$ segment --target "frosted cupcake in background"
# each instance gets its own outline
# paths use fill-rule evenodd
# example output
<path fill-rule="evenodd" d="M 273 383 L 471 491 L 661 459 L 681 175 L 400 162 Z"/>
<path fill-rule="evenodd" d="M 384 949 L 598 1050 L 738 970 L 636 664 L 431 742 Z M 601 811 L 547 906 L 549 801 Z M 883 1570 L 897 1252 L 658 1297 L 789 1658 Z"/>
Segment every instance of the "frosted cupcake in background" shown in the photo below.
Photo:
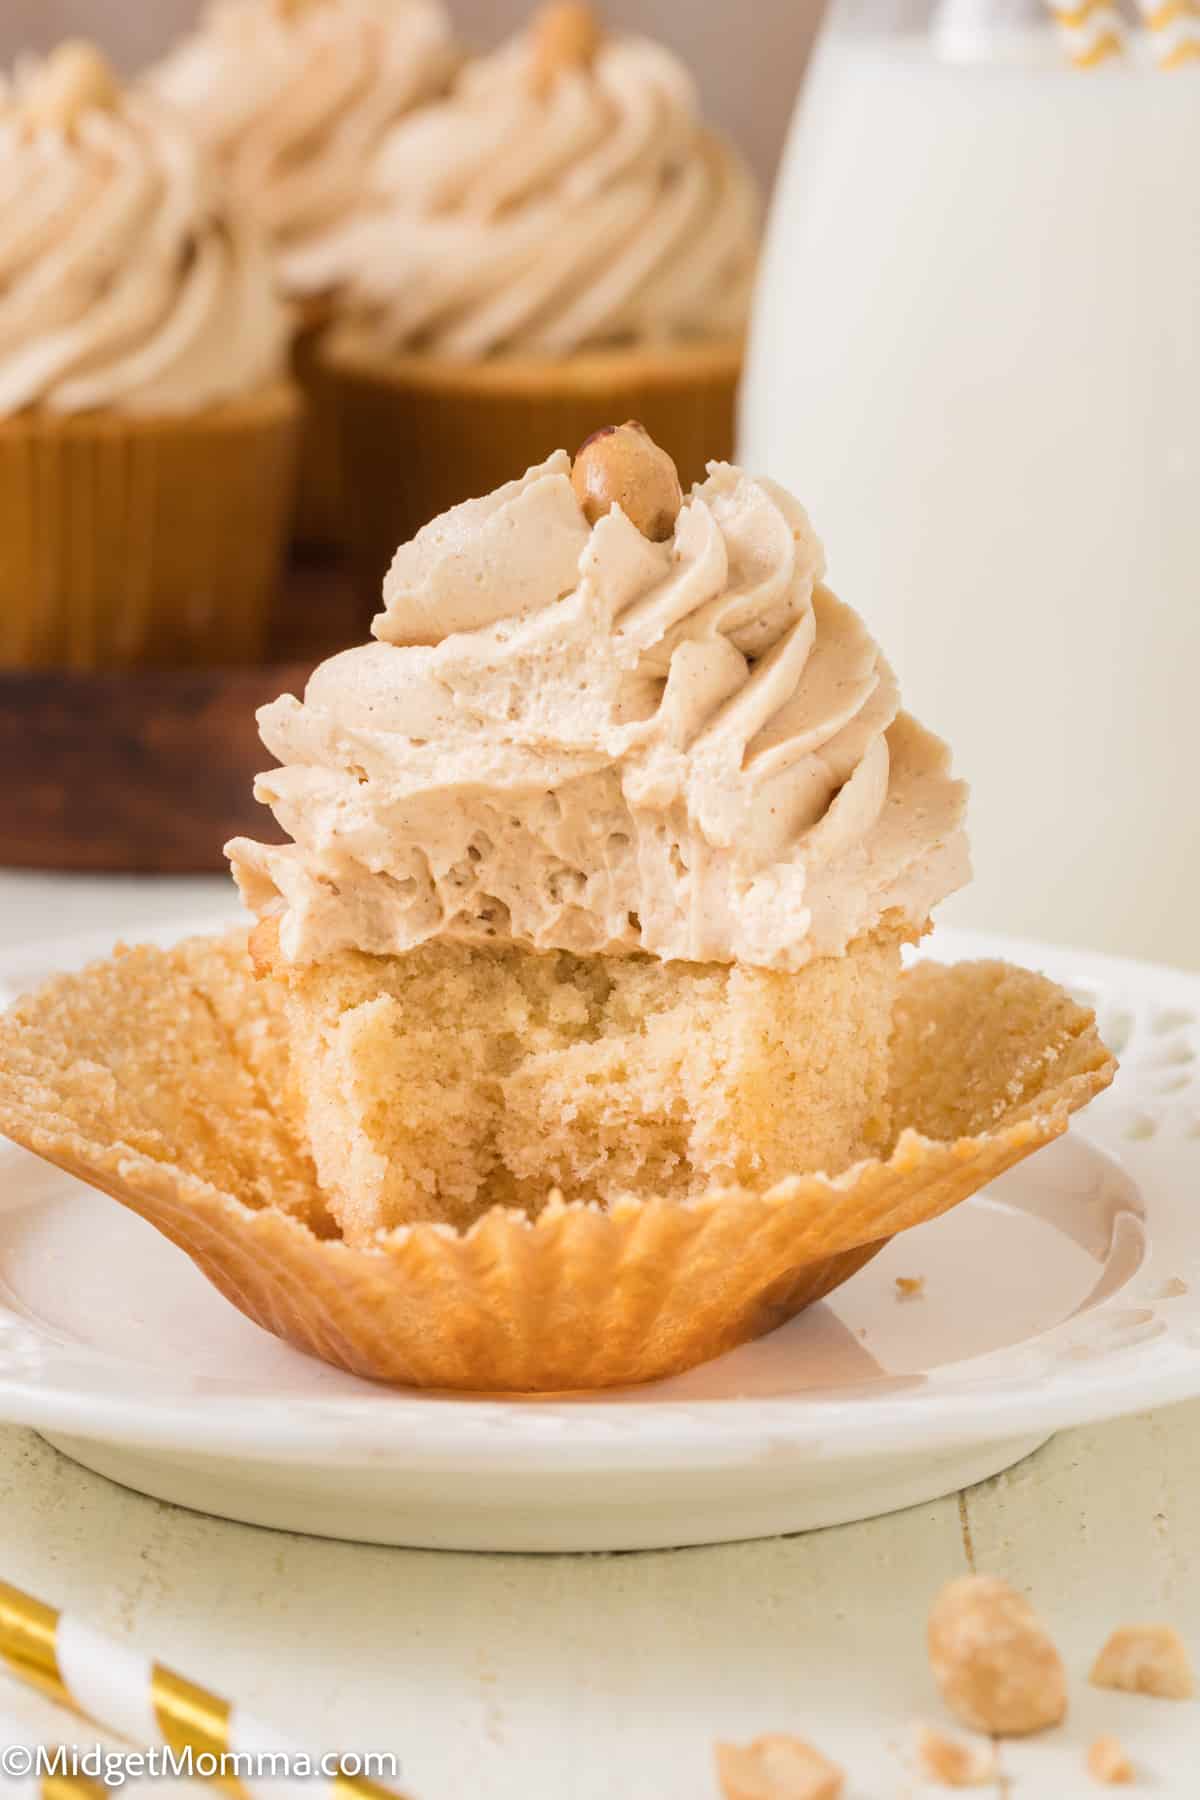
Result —
<path fill-rule="evenodd" d="M 156 90 L 186 114 L 203 143 L 223 158 L 234 193 L 254 211 L 280 253 L 301 246 L 340 221 L 360 197 L 364 174 L 385 133 L 410 109 L 438 93 L 448 83 L 456 61 L 448 18 L 437 0 L 220 0 L 206 12 L 200 31 L 186 40 L 150 76 Z"/>
<path fill-rule="evenodd" d="M 440 0 L 219 0 L 207 10 L 200 27 L 149 76 L 154 88 L 187 116 L 203 144 L 222 159 L 236 197 L 254 213 L 270 238 L 286 279 L 286 257 L 336 227 L 360 200 L 369 165 L 389 129 L 414 107 L 444 91 L 458 62 L 449 22 Z M 322 541 L 340 536 L 342 500 L 334 434 L 324 403 L 314 352 L 321 328 L 328 320 L 327 296 L 310 290 L 296 347 L 296 368 L 309 400 L 313 420 L 305 436 L 298 527 L 301 536 Z"/>
<path fill-rule="evenodd" d="M 585 5 L 561 4 L 545 8 L 519 38 L 462 70 L 449 97 L 421 110 L 390 133 L 375 162 L 364 204 L 344 226 L 284 257 L 284 276 L 293 292 L 335 296 L 342 322 L 327 344 L 326 360 L 337 381 L 352 520 L 366 588 L 375 594 L 396 542 L 457 501 L 496 486 L 516 467 L 540 461 L 562 442 L 577 442 L 614 417 L 637 416 L 673 456 L 686 483 L 702 475 L 706 458 L 732 453 L 734 399 L 758 246 L 759 200 L 752 180 L 736 153 L 701 123 L 693 80 L 672 52 L 643 38 L 604 33 Z"/>
<path fill-rule="evenodd" d="M 25 61 L 0 96 L 0 666 L 96 667 L 250 661 L 261 649 L 291 504 L 299 400 L 286 375 L 290 321 L 275 289 L 267 246 L 255 221 L 230 198 L 215 167 L 174 112 L 143 91 L 122 88 L 99 53 L 85 44 L 65 44 L 43 62 Z"/>

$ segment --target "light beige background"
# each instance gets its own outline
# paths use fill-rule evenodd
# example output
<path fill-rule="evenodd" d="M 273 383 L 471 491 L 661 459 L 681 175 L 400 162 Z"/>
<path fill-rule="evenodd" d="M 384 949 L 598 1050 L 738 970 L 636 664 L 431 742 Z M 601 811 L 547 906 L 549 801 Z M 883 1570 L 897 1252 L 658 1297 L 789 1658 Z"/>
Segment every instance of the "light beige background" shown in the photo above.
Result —
<path fill-rule="evenodd" d="M 822 0 L 609 0 L 602 8 L 607 21 L 652 34 L 680 49 L 698 75 L 710 116 L 739 140 L 766 180 L 773 171 Z M 89 35 L 130 68 L 158 53 L 199 10 L 198 0 L 0 0 L 0 55 L 6 63 L 23 47 L 46 48 L 65 35 Z M 447 0 L 466 40 L 478 48 L 493 44 L 527 16 L 532 0 Z"/>

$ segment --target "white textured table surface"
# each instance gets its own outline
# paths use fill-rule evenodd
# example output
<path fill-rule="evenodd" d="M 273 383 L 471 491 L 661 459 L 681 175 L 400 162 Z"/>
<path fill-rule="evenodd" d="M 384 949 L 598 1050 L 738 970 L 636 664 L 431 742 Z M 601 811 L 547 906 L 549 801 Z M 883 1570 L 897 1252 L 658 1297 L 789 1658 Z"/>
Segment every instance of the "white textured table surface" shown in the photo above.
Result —
<path fill-rule="evenodd" d="M 996 1794 L 1054 1800 L 1103 1792 L 1082 1773 L 1083 1749 L 1101 1729 L 1121 1734 L 1139 1767 L 1139 1793 L 1200 1796 L 1200 1707 L 1096 1692 L 1082 1677 L 1111 1626 L 1138 1617 L 1172 1621 L 1200 1652 L 1200 1403 L 1100 1428 L 1065 1433 L 1015 1470 L 967 1493 L 883 1519 L 802 1537 L 711 1549 L 601 1557 L 485 1557 L 374 1549 L 268 1533 L 171 1508 L 120 1489 L 68 1462 L 28 1431 L 0 1428 L 0 1574 L 240 1700 L 313 1749 L 395 1750 L 417 1800 L 608 1800 L 700 1800 L 716 1794 L 710 1740 L 784 1729 L 809 1735 L 849 1770 L 846 1800 L 924 1795 L 906 1760 L 913 1721 L 942 1719 L 925 1666 L 922 1625 L 930 1597 L 943 1581 L 972 1567 L 1000 1574 L 1031 1594 L 1057 1638 L 1073 1678 L 1071 1720 L 1060 1733 L 1003 1748 Z M 55 880 L 0 873 L 0 940 L 41 939 L 90 928 L 136 934 L 137 926 L 231 910 L 224 883 Z M 0 1715 L 17 1718 L 30 1735 L 91 1741 L 48 1705 L 0 1680 Z"/>

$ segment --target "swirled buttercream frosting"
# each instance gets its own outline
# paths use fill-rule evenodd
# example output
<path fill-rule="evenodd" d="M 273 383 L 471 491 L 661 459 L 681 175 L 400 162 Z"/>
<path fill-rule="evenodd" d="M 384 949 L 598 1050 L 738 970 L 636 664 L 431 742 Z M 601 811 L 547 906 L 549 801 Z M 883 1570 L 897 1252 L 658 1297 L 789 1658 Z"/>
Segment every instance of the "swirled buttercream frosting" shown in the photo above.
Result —
<path fill-rule="evenodd" d="M 163 96 L 184 112 L 205 143 L 222 158 L 236 196 L 252 209 L 279 249 L 296 248 L 341 219 L 357 202 L 371 158 L 395 121 L 445 88 L 457 62 L 450 25 L 440 0 L 253 0 L 220 0 L 207 11 L 201 26 L 152 73 L 151 82 Z"/>
<path fill-rule="evenodd" d="M 69 45 L 58 58 L 24 63 L 0 94 L 0 415 L 37 405 L 64 414 L 99 408 L 166 414 L 194 411 L 248 393 L 284 374 L 291 323 L 276 295 L 265 241 L 254 223 L 230 200 L 216 171 L 180 118 L 144 91 L 119 89 L 94 53 Z"/>
<path fill-rule="evenodd" d="M 823 584 L 823 552 L 800 505 L 775 484 L 719 463 L 683 503 L 670 538 L 654 543 L 616 506 L 590 525 L 572 484 L 570 459 L 562 452 L 491 495 L 453 508 L 396 553 L 371 643 L 339 654 L 315 670 L 302 701 L 287 695 L 259 712 L 262 740 L 281 763 L 255 786 L 293 842 L 270 846 L 239 838 L 227 848 L 244 898 L 259 914 L 278 913 L 282 954 L 303 963 L 346 947 L 396 954 L 432 938 L 515 941 L 528 947 L 797 968 L 816 956 L 834 955 L 883 920 L 922 930 L 932 905 L 967 879 L 963 784 L 949 777 L 947 747 L 901 710 L 895 678 L 859 617 Z"/>
<path fill-rule="evenodd" d="M 692 79 L 673 53 L 639 36 L 600 37 L 592 54 L 546 69 L 536 26 L 492 55 L 465 67 L 449 97 L 409 117 L 387 137 L 376 160 L 364 202 L 347 224 L 285 259 L 286 278 L 300 291 L 340 290 L 340 306 L 382 351 L 418 349 L 467 360 L 505 351 L 557 356 L 587 347 L 737 334 L 745 324 L 757 252 L 759 204 L 753 181 L 735 151 L 701 124 Z"/>

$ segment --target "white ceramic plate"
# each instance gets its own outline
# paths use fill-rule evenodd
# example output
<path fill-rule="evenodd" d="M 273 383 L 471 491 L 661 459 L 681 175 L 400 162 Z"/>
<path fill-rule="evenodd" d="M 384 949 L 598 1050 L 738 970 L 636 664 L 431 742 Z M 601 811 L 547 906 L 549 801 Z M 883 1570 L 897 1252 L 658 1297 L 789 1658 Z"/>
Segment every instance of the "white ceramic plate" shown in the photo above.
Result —
<path fill-rule="evenodd" d="M 1096 1005 L 1105 1037 L 1123 1058 L 1118 1082 L 1060 1140 L 939 1221 L 902 1235 L 834 1297 L 758 1343 L 667 1383 L 597 1395 L 495 1400 L 379 1388 L 297 1354 L 243 1318 L 215 1292 L 182 1253 L 117 1205 L 14 1148 L 0 1150 L 0 1417 L 34 1426 L 76 1460 L 136 1489 L 189 1506 L 262 1525 L 385 1543 L 492 1550 L 605 1550 L 721 1541 L 838 1523 L 926 1500 L 1003 1469 L 1061 1427 L 1200 1394 L 1200 977 L 1085 953 L 945 931 L 933 947 L 945 959 L 996 953 L 1046 970 Z M 93 938 L 0 957 L 0 1000 L 108 948 Z M 896 1276 L 924 1277 L 919 1298 L 897 1298 Z"/>

